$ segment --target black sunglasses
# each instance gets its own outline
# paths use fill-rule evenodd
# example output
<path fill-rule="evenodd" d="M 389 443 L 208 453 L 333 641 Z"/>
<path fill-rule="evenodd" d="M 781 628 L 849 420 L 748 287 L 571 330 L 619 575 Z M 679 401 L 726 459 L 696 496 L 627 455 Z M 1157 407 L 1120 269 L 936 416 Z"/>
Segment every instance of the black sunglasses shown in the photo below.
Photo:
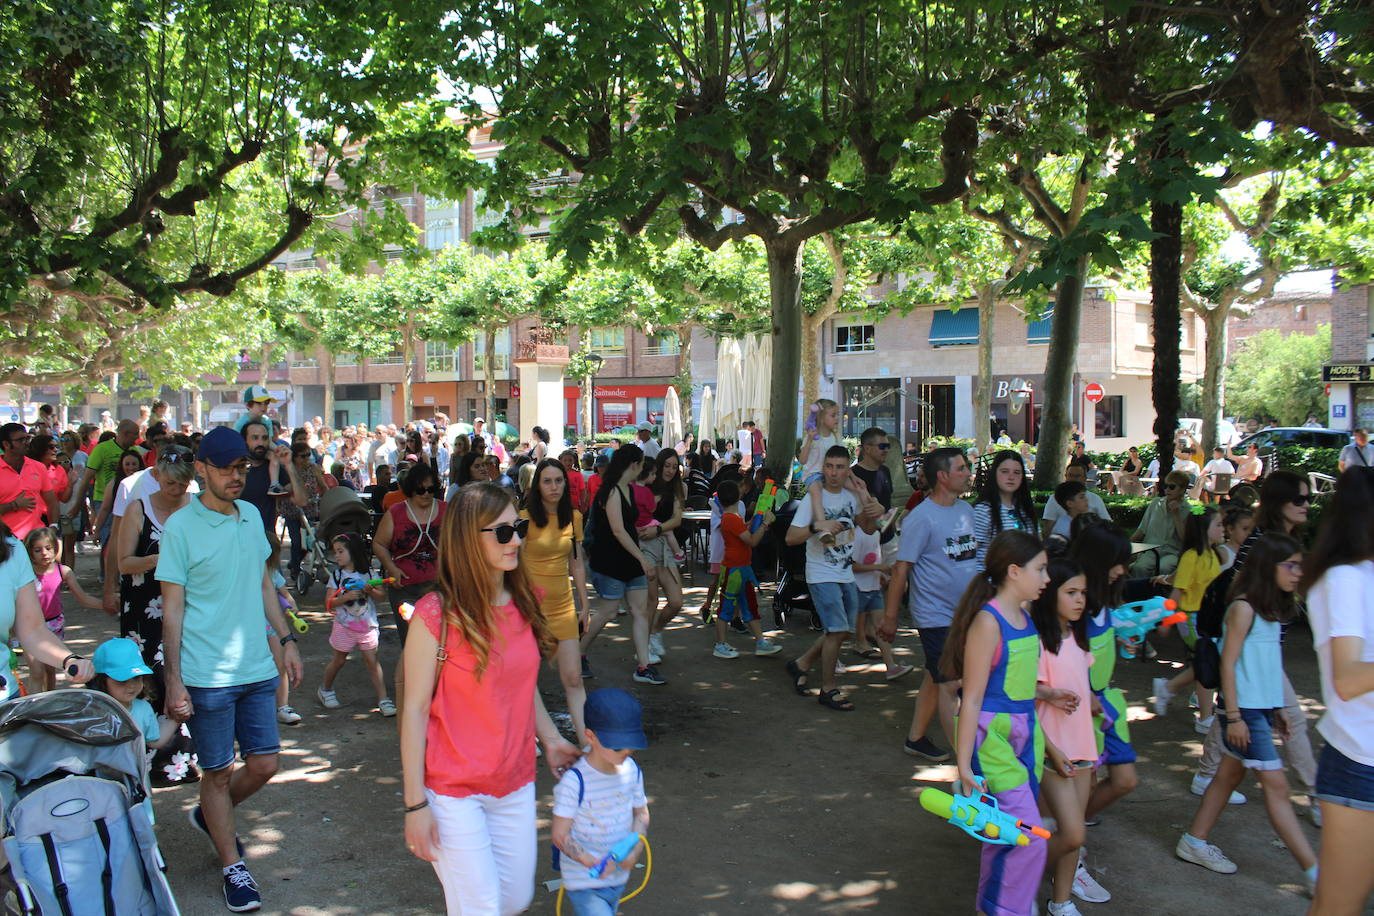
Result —
<path fill-rule="evenodd" d="M 518 536 L 523 541 L 526 537 L 530 521 L 522 517 L 513 525 L 503 525 L 479 529 L 481 531 L 494 533 L 499 544 L 506 544 L 510 542 L 513 536 Z"/>
<path fill-rule="evenodd" d="M 1290 500 L 1291 503 L 1296 506 L 1301 506 L 1308 505 L 1312 500 L 1311 495 L 1297 495 Z"/>
<path fill-rule="evenodd" d="M 445 489 L 438 485 L 427 487 L 421 487 L 416 489 L 415 494 L 420 495 L 428 493 L 436 497 L 441 497 Z"/>

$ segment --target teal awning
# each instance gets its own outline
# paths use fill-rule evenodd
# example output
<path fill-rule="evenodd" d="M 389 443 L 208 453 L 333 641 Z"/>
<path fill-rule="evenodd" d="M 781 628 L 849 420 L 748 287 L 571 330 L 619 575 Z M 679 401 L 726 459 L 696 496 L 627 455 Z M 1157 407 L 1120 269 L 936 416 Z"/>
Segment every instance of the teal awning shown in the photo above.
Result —
<path fill-rule="evenodd" d="M 1027 343 L 1031 344 L 1046 343 L 1050 341 L 1053 324 L 1053 312 L 1049 311 L 1042 319 L 1032 321 L 1027 324 Z"/>
<path fill-rule="evenodd" d="M 965 306 L 956 312 L 948 309 L 937 309 L 934 313 L 928 341 L 933 346 L 975 345 L 978 341 L 979 333 L 978 308 Z"/>

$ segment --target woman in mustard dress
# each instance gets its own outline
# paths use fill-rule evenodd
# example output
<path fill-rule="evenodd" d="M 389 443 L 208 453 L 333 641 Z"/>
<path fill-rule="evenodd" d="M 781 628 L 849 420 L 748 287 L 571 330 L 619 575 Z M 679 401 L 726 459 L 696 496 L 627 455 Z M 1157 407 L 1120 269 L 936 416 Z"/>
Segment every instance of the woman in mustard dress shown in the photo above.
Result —
<path fill-rule="evenodd" d="M 586 695 L 582 680 L 583 662 L 579 647 L 580 624 L 584 626 L 589 609 L 586 577 L 580 544 L 583 538 L 582 515 L 573 508 L 565 469 L 558 460 L 546 458 L 538 463 L 532 484 L 526 492 L 520 516 L 529 520 L 529 529 L 524 541 L 522 560 L 525 570 L 541 596 L 541 606 L 550 631 L 557 641 L 556 660 L 579 747 L 585 743 L 583 713 Z M 580 602 L 574 603 L 574 586 Z"/>

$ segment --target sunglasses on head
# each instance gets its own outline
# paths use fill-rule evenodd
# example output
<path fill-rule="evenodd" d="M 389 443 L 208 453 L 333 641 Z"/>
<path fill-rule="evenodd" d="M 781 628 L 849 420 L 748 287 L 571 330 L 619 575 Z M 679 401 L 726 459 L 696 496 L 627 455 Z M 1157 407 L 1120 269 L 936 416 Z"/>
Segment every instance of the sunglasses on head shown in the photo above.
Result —
<path fill-rule="evenodd" d="M 479 529 L 483 532 L 491 532 L 495 534 L 496 539 L 499 544 L 506 544 L 510 542 L 513 536 L 518 536 L 523 541 L 526 537 L 530 520 L 521 518 L 513 525 L 502 525 Z"/>

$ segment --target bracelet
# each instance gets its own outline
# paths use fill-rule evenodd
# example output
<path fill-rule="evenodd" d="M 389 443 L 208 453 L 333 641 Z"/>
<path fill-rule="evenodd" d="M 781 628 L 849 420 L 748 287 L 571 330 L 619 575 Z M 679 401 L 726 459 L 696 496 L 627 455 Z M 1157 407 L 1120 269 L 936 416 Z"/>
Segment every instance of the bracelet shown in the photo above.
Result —
<path fill-rule="evenodd" d="M 289 632 L 287 635 L 279 637 L 280 646 L 285 647 L 290 642 L 297 642 L 297 636 Z"/>
<path fill-rule="evenodd" d="M 59 667 L 65 670 L 68 666 L 68 662 L 74 659 L 83 661 L 84 657 L 74 653 L 72 653 L 65 657 Z"/>
<path fill-rule="evenodd" d="M 428 800 L 424 800 L 417 804 L 412 806 L 403 806 L 403 810 L 405 814 L 413 813 L 428 807 L 429 805 Z"/>

